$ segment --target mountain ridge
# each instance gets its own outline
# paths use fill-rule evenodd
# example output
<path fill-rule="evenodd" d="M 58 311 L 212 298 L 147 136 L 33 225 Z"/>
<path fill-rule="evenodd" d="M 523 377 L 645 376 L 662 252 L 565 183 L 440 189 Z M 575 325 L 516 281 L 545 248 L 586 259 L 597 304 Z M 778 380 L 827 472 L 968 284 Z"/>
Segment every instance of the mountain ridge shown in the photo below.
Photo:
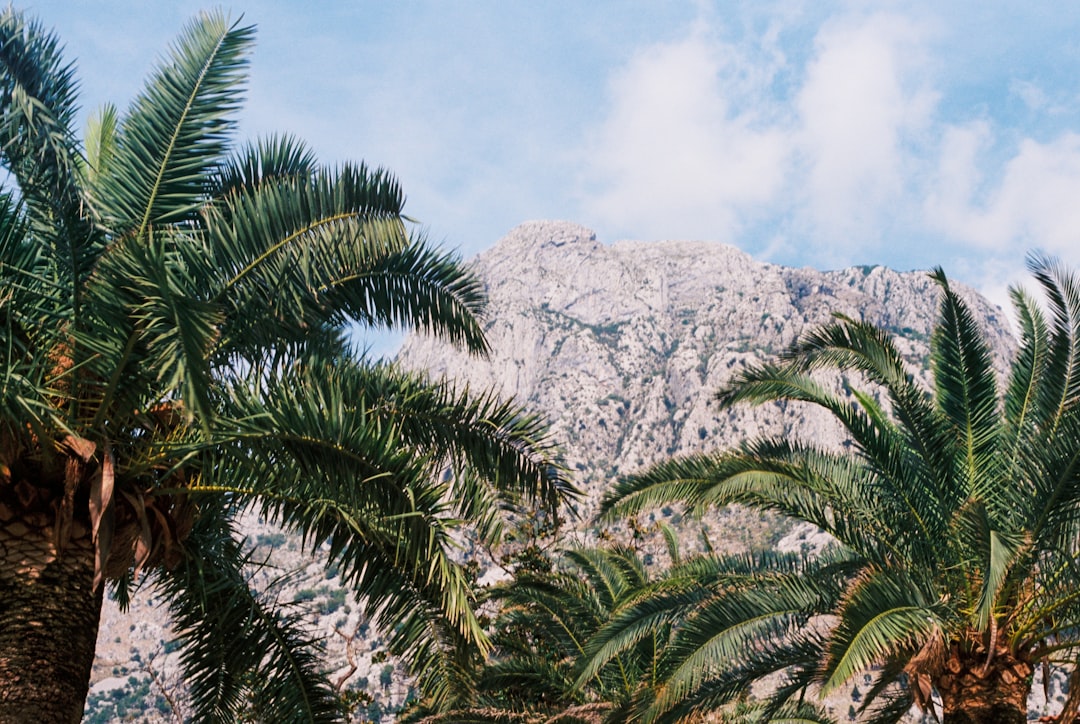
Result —
<path fill-rule="evenodd" d="M 899 272 L 880 266 L 821 271 L 760 262 L 731 245 L 699 241 L 621 241 L 603 245 L 589 228 L 571 222 L 533 221 L 520 225 L 470 263 L 485 285 L 489 299 L 485 328 L 493 352 L 487 360 L 476 359 L 416 334 L 407 338 L 397 358 L 403 365 L 478 388 L 493 388 L 546 416 L 588 498 L 579 513 L 590 516 L 603 489 L 613 478 L 674 455 L 727 446 L 752 436 L 812 434 L 842 445 L 842 435 L 829 418 L 815 410 L 792 404 L 780 410 L 741 407 L 722 411 L 711 400 L 716 390 L 746 365 L 774 358 L 807 330 L 829 321 L 836 312 L 863 319 L 892 331 L 915 376 L 929 386 L 928 342 L 936 312 L 938 287 L 926 272 Z M 953 284 L 969 302 L 988 335 L 1001 370 L 1014 344 L 1003 312 L 963 285 Z"/>

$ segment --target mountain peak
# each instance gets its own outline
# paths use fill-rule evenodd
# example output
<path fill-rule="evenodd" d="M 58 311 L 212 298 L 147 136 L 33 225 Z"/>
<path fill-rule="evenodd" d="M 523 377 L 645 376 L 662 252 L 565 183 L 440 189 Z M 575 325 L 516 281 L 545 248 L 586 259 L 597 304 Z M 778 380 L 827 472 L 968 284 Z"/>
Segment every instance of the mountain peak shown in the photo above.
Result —
<path fill-rule="evenodd" d="M 834 271 L 790 268 L 758 261 L 734 247 L 718 243 L 681 241 L 600 243 L 590 229 L 568 222 L 532 221 L 517 227 L 472 263 L 490 295 L 485 329 L 493 354 L 481 361 L 416 335 L 407 340 L 399 358 L 406 366 L 453 378 L 476 388 L 494 387 L 547 417 L 590 499 L 581 512 L 586 514 L 614 475 L 628 473 L 672 455 L 725 446 L 754 435 L 810 434 L 839 445 L 844 439 L 826 417 L 796 406 L 719 410 L 713 402 L 714 392 L 750 363 L 773 358 L 809 329 L 829 322 L 836 311 L 891 330 L 914 375 L 928 385 L 930 375 L 925 361 L 939 290 L 924 272 L 898 272 L 882 267 L 856 267 Z M 1002 315 L 970 290 L 962 291 L 986 329 L 1000 360 L 1013 344 Z"/>

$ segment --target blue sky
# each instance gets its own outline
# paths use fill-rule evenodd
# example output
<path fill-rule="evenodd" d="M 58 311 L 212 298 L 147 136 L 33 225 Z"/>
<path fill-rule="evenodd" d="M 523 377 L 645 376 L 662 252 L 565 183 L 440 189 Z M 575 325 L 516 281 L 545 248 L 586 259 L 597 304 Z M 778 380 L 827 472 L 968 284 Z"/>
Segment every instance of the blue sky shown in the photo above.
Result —
<path fill-rule="evenodd" d="M 426 0 L 310 2 L 237 1 L 224 8 L 259 27 L 241 130 L 247 136 L 286 130 L 307 139 L 326 163 L 357 158 L 395 170 L 409 197 L 407 211 L 427 227 L 430 237 L 471 257 L 526 219 L 569 219 L 593 228 L 604 243 L 624 239 L 705 239 L 735 244 L 763 261 L 820 268 L 881 263 L 905 270 L 941 266 L 1004 304 L 1007 284 L 1024 280 L 1024 253 L 1036 247 L 1080 267 L 1080 6 L 1067 3 L 921 2 L 763 2 Z M 78 65 L 87 109 L 109 99 L 123 108 L 170 40 L 203 3 L 36 1 L 24 6 L 55 28 Z"/>

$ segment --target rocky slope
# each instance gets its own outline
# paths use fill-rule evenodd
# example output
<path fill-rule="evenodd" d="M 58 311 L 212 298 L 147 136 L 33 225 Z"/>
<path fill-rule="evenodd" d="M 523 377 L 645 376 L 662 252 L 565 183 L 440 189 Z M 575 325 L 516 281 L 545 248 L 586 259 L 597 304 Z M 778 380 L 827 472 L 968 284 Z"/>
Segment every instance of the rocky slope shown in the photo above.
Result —
<path fill-rule="evenodd" d="M 762 433 L 811 435 L 834 445 L 842 442 L 839 430 L 815 410 L 800 407 L 718 410 L 711 396 L 732 375 L 750 363 L 777 355 L 809 328 L 829 321 L 835 312 L 861 318 L 894 332 L 916 375 L 928 381 L 925 357 L 939 290 L 924 271 L 898 272 L 880 266 L 827 271 L 790 268 L 759 262 L 733 247 L 717 243 L 674 241 L 601 243 L 589 229 L 566 222 L 532 222 L 521 225 L 474 261 L 474 267 L 487 286 L 490 302 L 486 330 L 493 352 L 488 360 L 476 360 L 421 336 L 408 339 L 398 359 L 407 365 L 479 387 L 494 387 L 548 417 L 587 498 L 580 512 L 587 519 L 604 487 L 618 474 L 630 472 L 673 455 L 723 446 Z M 986 328 L 999 359 L 1003 360 L 1013 344 L 1003 312 L 968 290 L 964 290 Z"/>
<path fill-rule="evenodd" d="M 588 228 L 565 222 L 529 222 L 518 227 L 472 263 L 486 285 L 490 303 L 485 329 L 493 351 L 486 361 L 460 354 L 433 340 L 415 336 L 407 340 L 398 358 L 403 364 L 476 387 L 493 387 L 547 417 L 586 498 L 577 506 L 577 525 L 587 539 L 607 535 L 590 522 L 600 496 L 614 478 L 675 455 L 728 446 L 760 434 L 805 436 L 833 446 L 845 442 L 841 430 L 819 410 L 795 404 L 719 411 L 712 394 L 747 364 L 776 356 L 808 329 L 827 322 L 838 312 L 891 330 L 915 377 L 929 385 L 928 340 L 937 311 L 938 287 L 924 271 L 899 272 L 879 266 L 823 271 L 789 268 L 756 261 L 730 245 L 682 241 L 601 243 Z M 806 525 L 789 529 L 782 521 L 731 509 L 708 516 L 702 529 L 667 507 L 650 517 L 666 519 L 682 530 L 684 545 L 704 535 L 713 549 L 734 551 L 755 545 L 770 545 L 789 550 L 824 544 L 819 531 Z M 992 346 L 1000 371 L 1004 371 L 1014 345 L 1005 313 L 969 289 L 954 285 L 971 305 Z M 1044 702 L 1041 683 L 1034 688 L 1033 716 L 1061 709 L 1063 677 L 1056 671 Z M 860 695 L 856 687 L 829 698 L 828 705 L 841 720 Z"/>

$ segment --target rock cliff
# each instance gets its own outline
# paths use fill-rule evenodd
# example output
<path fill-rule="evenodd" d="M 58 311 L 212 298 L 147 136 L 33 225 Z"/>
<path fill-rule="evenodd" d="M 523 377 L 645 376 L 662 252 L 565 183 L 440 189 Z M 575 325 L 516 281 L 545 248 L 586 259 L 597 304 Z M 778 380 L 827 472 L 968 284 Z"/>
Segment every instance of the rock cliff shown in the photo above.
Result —
<path fill-rule="evenodd" d="M 730 245 L 682 241 L 600 243 L 592 231 L 573 223 L 544 221 L 524 223 L 472 262 L 486 286 L 490 301 L 485 327 L 493 353 L 484 361 L 447 349 L 446 344 L 416 336 L 408 338 L 398 358 L 405 364 L 478 387 L 494 387 L 547 416 L 587 499 L 579 512 L 587 520 L 606 485 L 619 473 L 631 472 L 672 455 L 726 446 L 759 433 L 811 435 L 839 445 L 841 432 L 815 410 L 794 406 L 719 411 L 712 394 L 745 365 L 778 354 L 808 328 L 828 322 L 835 312 L 863 319 L 893 331 L 915 374 L 928 383 L 927 344 L 937 309 L 938 287 L 924 271 L 900 272 L 878 266 L 826 271 L 790 268 L 759 262 Z M 1013 344 L 1003 311 L 964 289 L 1002 362 Z"/>

